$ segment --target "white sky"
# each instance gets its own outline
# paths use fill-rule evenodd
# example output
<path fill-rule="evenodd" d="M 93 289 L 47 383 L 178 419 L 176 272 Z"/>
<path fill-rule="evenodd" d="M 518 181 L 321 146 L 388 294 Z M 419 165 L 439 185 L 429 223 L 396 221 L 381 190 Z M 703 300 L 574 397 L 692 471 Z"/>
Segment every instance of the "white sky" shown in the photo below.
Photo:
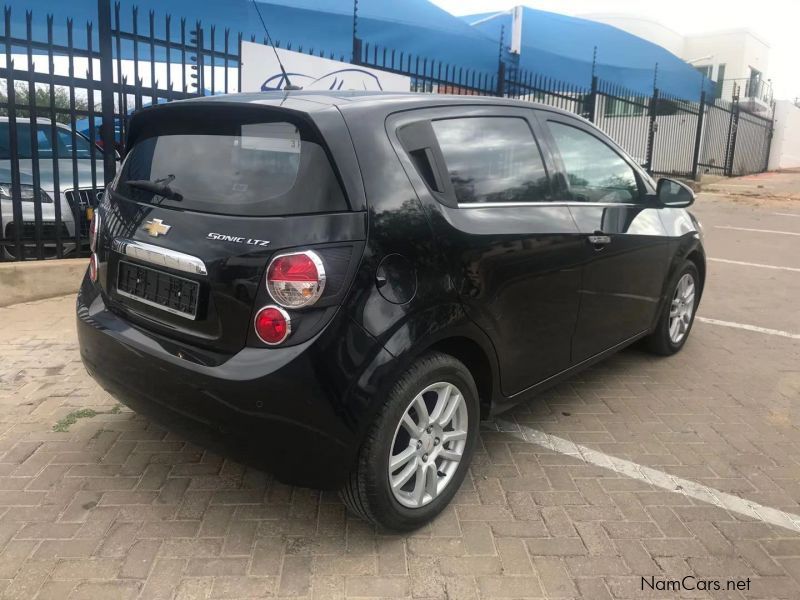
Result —
<path fill-rule="evenodd" d="M 771 46 L 767 76 L 772 79 L 776 95 L 781 98 L 793 99 L 800 96 L 800 1 L 796 0 L 549 0 L 430 0 L 435 4 L 455 15 L 505 10 L 520 4 L 543 10 L 572 15 L 599 13 L 627 14 L 652 19 L 682 34 L 688 34 L 738 28 L 749 28 Z"/>

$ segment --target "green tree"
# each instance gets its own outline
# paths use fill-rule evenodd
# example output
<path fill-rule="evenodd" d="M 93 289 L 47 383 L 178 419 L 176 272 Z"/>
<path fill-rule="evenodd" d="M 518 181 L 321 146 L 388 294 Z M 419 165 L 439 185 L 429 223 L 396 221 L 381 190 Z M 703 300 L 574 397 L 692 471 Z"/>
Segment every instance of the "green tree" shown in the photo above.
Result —
<path fill-rule="evenodd" d="M 16 112 L 16 116 L 30 118 L 30 107 L 32 103 L 37 107 L 37 116 L 41 118 L 48 118 L 52 117 L 50 87 L 36 86 L 33 102 L 30 101 L 28 84 L 23 82 L 17 82 L 14 87 Z M 68 90 L 62 87 L 54 87 L 53 104 L 56 111 L 70 111 L 70 99 Z M 0 90 L 0 103 L 7 105 L 0 108 L 0 116 L 8 116 L 8 96 L 5 90 Z M 75 111 L 88 111 L 88 102 L 84 99 L 75 97 Z M 55 112 L 55 121 L 70 125 L 70 115 L 66 112 Z"/>

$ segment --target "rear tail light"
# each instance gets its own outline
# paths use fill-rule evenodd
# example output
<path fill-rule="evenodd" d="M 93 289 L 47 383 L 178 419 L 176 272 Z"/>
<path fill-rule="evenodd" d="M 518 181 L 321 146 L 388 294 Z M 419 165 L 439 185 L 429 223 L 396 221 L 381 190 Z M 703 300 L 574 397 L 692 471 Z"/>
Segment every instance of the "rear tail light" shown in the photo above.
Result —
<path fill-rule="evenodd" d="M 93 253 L 90 258 L 89 269 L 89 273 L 90 279 L 93 283 L 97 281 L 98 275 L 99 262 L 97 254 Z"/>
<path fill-rule="evenodd" d="M 89 233 L 90 250 L 93 252 L 97 252 L 97 240 L 99 232 L 100 226 L 100 218 L 99 214 L 95 211 L 91 219 Z"/>
<path fill-rule="evenodd" d="M 255 330 L 258 337 L 262 342 L 268 345 L 276 345 L 282 343 L 291 334 L 291 320 L 287 312 L 281 308 L 276 306 L 265 306 L 259 310 L 255 317 L 254 324 Z"/>
<path fill-rule="evenodd" d="M 324 290 L 326 278 L 323 263 L 319 255 L 312 251 L 301 252 L 279 255 L 271 261 L 267 270 L 267 288 L 270 295 L 275 302 L 281 306 L 288 308 L 300 308 L 312 305 L 320 298 Z"/>

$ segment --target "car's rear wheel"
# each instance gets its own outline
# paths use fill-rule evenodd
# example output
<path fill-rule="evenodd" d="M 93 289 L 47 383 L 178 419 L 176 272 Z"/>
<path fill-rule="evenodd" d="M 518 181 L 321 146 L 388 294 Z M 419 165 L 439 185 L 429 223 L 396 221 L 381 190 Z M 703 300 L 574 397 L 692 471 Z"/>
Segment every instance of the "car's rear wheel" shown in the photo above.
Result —
<path fill-rule="evenodd" d="M 699 298 L 700 282 L 698 271 L 694 263 L 687 260 L 673 280 L 669 297 L 655 330 L 646 340 L 648 348 L 656 354 L 665 355 L 671 355 L 679 351 L 685 343 L 691 331 Z"/>
<path fill-rule="evenodd" d="M 340 492 L 342 499 L 351 510 L 367 520 L 393 530 L 412 530 L 430 521 L 450 502 L 464 479 L 478 435 L 479 407 L 477 390 L 473 379 L 466 367 L 452 356 L 432 351 L 417 360 L 397 381 L 376 419 L 360 451 L 357 466 Z"/>

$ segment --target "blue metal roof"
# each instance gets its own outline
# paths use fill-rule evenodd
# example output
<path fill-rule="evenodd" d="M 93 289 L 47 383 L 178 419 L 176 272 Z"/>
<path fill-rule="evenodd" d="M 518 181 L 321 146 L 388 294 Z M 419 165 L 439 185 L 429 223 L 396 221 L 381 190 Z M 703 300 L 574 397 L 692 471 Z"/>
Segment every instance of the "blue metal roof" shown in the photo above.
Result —
<path fill-rule="evenodd" d="M 621 85 L 636 93 L 649 95 L 653 92 L 654 82 L 660 91 L 688 100 L 698 100 L 704 81 L 702 75 L 687 63 L 662 47 L 612 26 L 579 18 L 523 7 L 522 26 L 522 45 L 519 61 L 520 68 L 584 87 L 590 87 L 594 49 L 597 48 L 595 73 L 601 79 Z M 511 14 L 492 12 L 461 17 L 465 23 L 477 23 L 473 27 L 499 42 L 502 26 L 505 45 L 510 43 L 512 22 Z M 707 91 L 712 89 L 711 83 L 705 79 Z"/>

